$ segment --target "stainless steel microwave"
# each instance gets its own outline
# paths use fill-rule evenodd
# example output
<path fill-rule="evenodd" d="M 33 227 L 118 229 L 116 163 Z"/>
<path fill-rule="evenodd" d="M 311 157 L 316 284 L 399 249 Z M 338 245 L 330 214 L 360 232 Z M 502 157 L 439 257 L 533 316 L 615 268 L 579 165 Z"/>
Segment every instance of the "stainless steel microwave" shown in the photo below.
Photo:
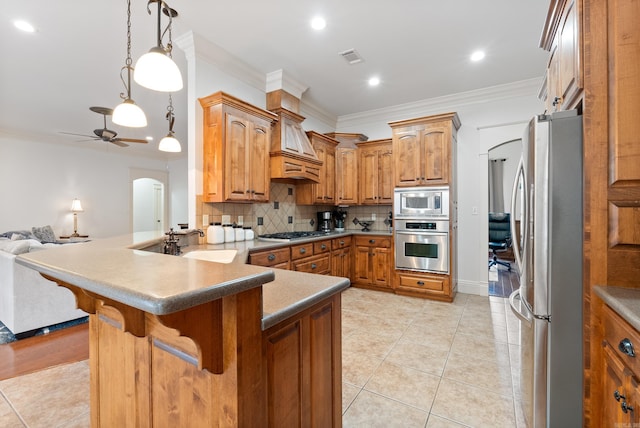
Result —
<path fill-rule="evenodd" d="M 449 187 L 412 187 L 410 188 L 396 188 L 394 191 L 394 218 L 399 219 L 405 218 L 410 219 L 428 218 L 441 219 L 449 219 Z"/>

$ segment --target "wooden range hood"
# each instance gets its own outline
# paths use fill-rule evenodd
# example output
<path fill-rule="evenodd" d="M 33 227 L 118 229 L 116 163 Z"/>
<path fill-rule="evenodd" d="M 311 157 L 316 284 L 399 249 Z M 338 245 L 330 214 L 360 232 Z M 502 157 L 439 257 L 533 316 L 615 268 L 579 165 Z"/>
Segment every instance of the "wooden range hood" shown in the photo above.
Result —
<path fill-rule="evenodd" d="M 277 180 L 281 179 L 288 180 L 294 179 L 315 182 L 320 182 L 320 169 L 322 162 L 318 158 L 301 124 L 305 118 L 298 114 L 300 99 L 282 89 L 278 89 L 267 93 L 267 109 L 278 115 L 279 120 L 275 124 L 271 142 L 270 159 L 271 180 Z"/>

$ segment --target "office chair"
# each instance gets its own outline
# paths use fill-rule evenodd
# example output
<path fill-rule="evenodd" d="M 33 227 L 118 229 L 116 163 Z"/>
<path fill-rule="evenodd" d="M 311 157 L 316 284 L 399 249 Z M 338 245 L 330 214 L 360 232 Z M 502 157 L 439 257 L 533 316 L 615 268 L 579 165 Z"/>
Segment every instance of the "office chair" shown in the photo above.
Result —
<path fill-rule="evenodd" d="M 505 252 L 511 245 L 510 217 L 510 213 L 489 213 L 489 248 L 491 249 L 493 256 L 489 263 L 488 267 L 490 268 L 495 265 L 500 265 L 507 267 L 508 271 L 511 271 L 511 266 L 509 262 L 499 261 L 497 258 L 497 252 Z"/>

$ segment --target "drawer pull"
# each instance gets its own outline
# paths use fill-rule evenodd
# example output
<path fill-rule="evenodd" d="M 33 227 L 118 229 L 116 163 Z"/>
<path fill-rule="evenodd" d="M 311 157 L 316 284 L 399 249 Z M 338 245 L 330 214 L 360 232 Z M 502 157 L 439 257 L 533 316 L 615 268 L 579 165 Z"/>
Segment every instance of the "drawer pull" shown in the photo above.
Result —
<path fill-rule="evenodd" d="M 318 266 L 314 263 L 311 264 L 311 269 L 316 269 L 317 267 Z"/>
<path fill-rule="evenodd" d="M 615 390 L 613 395 L 617 402 L 618 400 L 618 402 L 622 399 L 623 401 L 626 397 L 625 396 L 620 394 L 618 390 Z"/>
<path fill-rule="evenodd" d="M 322 244 L 321 247 L 322 250 L 325 250 L 326 249 L 326 245 L 324 244 Z"/>
<path fill-rule="evenodd" d="M 299 252 L 301 253 L 299 254 L 303 254 L 306 253 L 306 248 L 300 248 Z"/>
<path fill-rule="evenodd" d="M 424 286 L 425 285 L 424 281 L 417 281 L 417 285 L 422 286 Z"/>
<path fill-rule="evenodd" d="M 623 338 L 625 339 L 621 340 L 618 347 L 621 352 L 631 357 L 635 357 L 634 347 L 633 346 L 631 342 L 628 338 Z"/>
<path fill-rule="evenodd" d="M 269 254 L 267 258 L 270 261 L 274 261 L 276 258 L 277 257 L 273 254 Z"/>
<path fill-rule="evenodd" d="M 374 244 L 375 243 L 375 239 L 370 239 L 369 242 L 370 244 Z"/>
<path fill-rule="evenodd" d="M 343 240 L 341 240 L 340 243 L 340 245 L 345 245 L 345 241 Z"/>
<path fill-rule="evenodd" d="M 626 413 L 629 411 L 633 411 L 634 410 L 632 406 L 627 404 L 627 402 L 626 401 L 622 401 L 620 405 L 623 412 Z"/>

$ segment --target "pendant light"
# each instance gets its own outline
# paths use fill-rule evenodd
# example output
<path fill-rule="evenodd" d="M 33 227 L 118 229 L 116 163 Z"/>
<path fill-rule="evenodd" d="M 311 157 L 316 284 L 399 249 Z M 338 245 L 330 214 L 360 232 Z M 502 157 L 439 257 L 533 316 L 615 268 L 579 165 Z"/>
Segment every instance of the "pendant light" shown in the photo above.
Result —
<path fill-rule="evenodd" d="M 169 96 L 169 105 L 167 108 L 168 111 L 165 118 L 169 121 L 169 133 L 165 137 L 160 140 L 158 150 L 166 152 L 181 152 L 181 146 L 179 141 L 175 138 L 173 129 L 175 118 L 173 113 L 172 98 L 171 93 Z"/>
<path fill-rule="evenodd" d="M 131 2 L 128 0 L 127 5 L 127 56 L 125 66 L 121 68 L 120 77 L 125 87 L 126 93 L 121 93 L 120 96 L 124 101 L 113 110 L 112 122 L 122 126 L 131 127 L 143 127 L 147 126 L 147 122 L 145 114 L 141 108 L 131 99 L 131 74 L 132 70 L 131 45 Z M 127 73 L 127 80 L 126 83 L 121 73 L 126 69 Z"/>
<path fill-rule="evenodd" d="M 151 14 L 150 3 L 157 3 L 157 46 L 150 49 L 150 51 L 139 58 L 136 64 L 134 72 L 134 80 L 140 85 L 149 89 L 164 92 L 174 92 L 183 89 L 183 83 L 180 70 L 170 56 L 172 46 L 170 42 L 165 49 L 162 44 L 162 38 L 167 30 L 161 33 L 161 11 L 170 18 L 167 28 L 171 27 L 173 17 L 177 17 L 177 12 L 169 7 L 163 0 L 149 0 L 147 6 L 148 13 Z"/>

